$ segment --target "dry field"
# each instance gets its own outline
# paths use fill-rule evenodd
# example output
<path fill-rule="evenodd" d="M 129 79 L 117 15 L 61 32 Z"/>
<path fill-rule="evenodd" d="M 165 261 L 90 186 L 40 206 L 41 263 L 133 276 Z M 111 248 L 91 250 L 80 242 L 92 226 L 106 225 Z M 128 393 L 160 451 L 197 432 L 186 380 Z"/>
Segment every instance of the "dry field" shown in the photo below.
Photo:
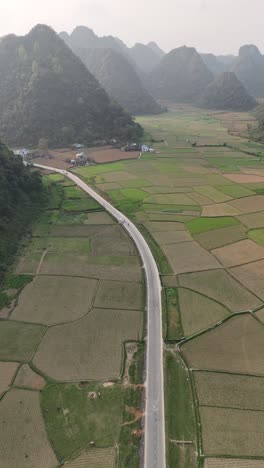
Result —
<path fill-rule="evenodd" d="M 190 234 L 186 231 L 181 230 L 183 231 L 164 231 L 152 233 L 153 238 L 157 241 L 158 244 L 162 246 L 162 245 L 175 244 L 175 243 L 191 241 L 193 240 Z"/>
<path fill-rule="evenodd" d="M 77 381 L 98 380 L 117 379 L 120 375 L 122 355 L 122 343 L 127 340 L 136 340 L 141 337 L 143 324 L 143 312 L 139 311 L 116 310 L 106 309 L 93 309 L 90 313 L 83 318 L 74 322 L 68 324 L 55 326 L 48 329 L 34 357 L 33 362 L 35 366 L 48 376 L 59 381 Z"/>
<path fill-rule="evenodd" d="M 84 224 L 89 225 L 110 225 L 114 224 L 114 221 L 112 217 L 105 212 L 97 212 L 93 213 L 88 213 L 87 216 L 86 221 L 85 219 Z"/>
<path fill-rule="evenodd" d="M 65 468 L 115 468 L 116 464 L 116 450 L 113 448 L 97 448 L 82 452 L 79 456 L 75 458 L 75 459 L 65 463 Z"/>
<path fill-rule="evenodd" d="M 202 210 L 202 216 L 205 217 L 215 217 L 220 216 L 218 217 L 227 216 L 236 216 L 242 214 L 242 211 L 235 207 L 227 203 L 220 203 L 218 204 L 213 204 L 204 206 Z"/>
<path fill-rule="evenodd" d="M 44 326 L 29 324 L 7 321 L 0 321 L 0 360 L 22 361 L 26 361 L 30 360 L 46 329 Z"/>
<path fill-rule="evenodd" d="M 0 419 L 1 427 L 5 429 L 1 431 L 0 448 L 0 468 L 12 467 L 27 468 L 40 468 L 55 467 L 58 462 L 48 441 L 40 407 L 38 392 L 34 392 L 26 390 L 11 389 L 0 402 Z"/>
<path fill-rule="evenodd" d="M 84 237 L 86 238 L 95 237 L 120 238 L 126 238 L 126 236 L 122 230 L 119 225 L 106 225 L 100 226 L 89 224 L 91 225 L 56 225 L 51 227 L 50 232 L 50 237 L 59 237 L 79 238 Z M 102 214 L 100 213 L 94 213 L 97 214 Z"/>
<path fill-rule="evenodd" d="M 264 177 L 256 175 L 244 174 L 224 174 L 225 177 L 229 180 L 236 183 L 241 184 L 257 183 L 264 182 Z"/>
<path fill-rule="evenodd" d="M 231 267 L 248 263 L 263 259 L 264 257 L 264 248 L 251 240 L 245 239 L 223 247 L 215 249 L 212 252 L 225 267 Z"/>
<path fill-rule="evenodd" d="M 208 198 L 212 201 L 216 203 L 222 203 L 228 201 L 233 199 L 230 196 L 226 195 L 220 191 L 215 188 L 211 186 L 200 186 L 195 188 L 195 191 L 204 196 Z"/>
<path fill-rule="evenodd" d="M 264 345 L 264 327 L 254 318 L 249 314 L 243 314 L 231 318 L 221 325 L 183 344 L 181 349 L 190 367 L 196 369 L 207 369 L 232 372 L 258 374 L 264 375 L 264 363 L 263 359 Z"/>
<path fill-rule="evenodd" d="M 264 457 L 264 447 L 263 443 L 264 431 L 264 411 L 250 411 L 227 408 L 205 407 L 200 407 L 200 412 L 202 431 L 203 450 L 206 455 L 222 455 L 259 456 Z"/>
<path fill-rule="evenodd" d="M 17 387 L 25 387 L 30 388 L 34 390 L 40 390 L 44 388 L 46 384 L 46 382 L 44 378 L 35 372 L 30 368 L 28 364 L 23 364 L 19 369 L 15 379 L 14 384 Z"/>
<path fill-rule="evenodd" d="M 56 157 L 54 153 L 54 157 L 50 159 L 51 158 L 46 157 L 34 158 L 33 162 L 40 165 L 49 166 L 56 168 L 66 170 L 73 166 L 72 165 L 71 163 L 66 162 L 67 157 L 57 152 Z"/>
<path fill-rule="evenodd" d="M 262 212 L 248 214 L 242 215 L 237 218 L 240 222 L 246 226 L 251 229 L 254 228 L 260 228 L 264 227 L 264 211 L 260 211 Z"/>
<path fill-rule="evenodd" d="M 258 318 L 260 321 L 264 323 L 264 307 L 260 309 L 254 314 L 258 317 Z"/>
<path fill-rule="evenodd" d="M 197 203 L 202 206 L 205 205 L 210 205 L 212 202 L 212 200 L 199 193 L 193 192 L 194 193 L 190 193 L 189 196 L 191 199 Z"/>
<path fill-rule="evenodd" d="M 224 270 L 215 270 L 213 271 L 209 271 L 179 275 L 179 282 L 180 286 L 194 290 L 211 298 L 221 303 L 233 312 L 244 311 L 256 308 L 261 305 L 261 301 L 243 287 L 231 276 Z"/>
<path fill-rule="evenodd" d="M 175 222 L 160 222 L 150 221 L 152 222 L 148 222 L 144 223 L 145 226 L 151 233 L 156 232 L 166 232 L 166 233 L 170 231 L 185 231 L 185 227 L 183 223 Z"/>
<path fill-rule="evenodd" d="M 189 336 L 207 328 L 212 325 L 224 319 L 229 315 L 229 311 L 223 306 L 207 297 L 190 290 L 182 288 L 179 288 L 178 292 L 179 296 L 179 303 L 181 314 L 181 319 L 185 336 Z"/>
<path fill-rule="evenodd" d="M 204 465 L 204 468 L 264 468 L 264 460 L 243 459 L 235 458 L 215 458 L 211 457 L 213 458 L 206 458 Z"/>
<path fill-rule="evenodd" d="M 230 271 L 238 280 L 242 284 L 251 291 L 263 300 L 264 300 L 264 261 L 260 260 L 252 263 L 232 268 Z"/>
<path fill-rule="evenodd" d="M 31 253 L 26 253 L 26 256 L 23 256 L 20 260 L 16 268 L 16 273 L 19 274 L 36 274 L 38 266 L 40 262 L 42 256 L 42 252 L 29 252 Z"/>
<path fill-rule="evenodd" d="M 212 231 L 194 235 L 195 240 L 203 247 L 208 250 L 214 249 L 245 239 L 247 236 L 247 231 L 245 227 L 241 225 L 236 225 L 230 227 L 213 230 Z"/>
<path fill-rule="evenodd" d="M 81 238 L 59 237 L 36 237 L 32 239 L 32 240 L 30 245 L 25 253 L 26 257 L 31 255 L 31 252 L 35 252 L 42 251 L 46 250 L 52 252 L 74 252 L 82 254 L 83 253 L 90 253 L 91 250 L 90 239 Z"/>
<path fill-rule="evenodd" d="M 90 157 L 97 163 L 107 163 L 121 160 L 132 159 L 137 159 L 139 156 L 139 152 L 124 152 L 119 149 L 114 148 L 110 147 L 102 147 L 100 148 L 93 148 L 89 149 L 86 151 L 89 157 Z"/>
<path fill-rule="evenodd" d="M 100 281 L 99 286 L 96 293 L 96 297 L 94 302 L 94 306 L 100 308 L 136 310 L 142 310 L 143 306 L 143 288 L 141 284 L 137 283 L 128 282 L 108 281 Z"/>
<path fill-rule="evenodd" d="M 121 171 L 109 172 L 103 173 L 101 176 L 103 180 L 104 181 L 109 183 L 121 181 L 137 180 L 137 176 L 131 173 L 125 171 L 119 170 Z"/>
<path fill-rule="evenodd" d="M 222 267 L 217 260 L 208 252 L 204 249 L 196 242 L 180 242 L 174 245 L 168 245 L 162 246 L 165 254 L 169 260 L 174 272 L 177 274 L 189 272 L 214 269 Z"/>
<path fill-rule="evenodd" d="M 87 277 L 99 279 L 105 279 L 121 281 L 127 281 L 142 282 L 142 272 L 137 257 L 133 256 L 127 257 L 105 256 L 95 256 L 66 254 L 62 255 L 58 254 L 52 254 L 48 253 L 45 257 L 40 273 L 44 275 L 54 275 L 77 276 Z"/>
<path fill-rule="evenodd" d="M 237 374 L 225 374 L 223 373 L 198 371 L 194 373 L 196 390 L 200 406 L 210 406 L 225 407 L 241 409 L 264 411 L 264 402 L 263 398 L 264 384 L 264 378 Z"/>
<path fill-rule="evenodd" d="M 248 213 L 252 213 L 260 211 L 262 211 L 264 206 L 264 196 L 260 195 L 256 195 L 256 196 L 242 198 L 235 200 L 231 201 L 230 204 L 235 208 L 241 211 L 246 214 Z"/>
<path fill-rule="evenodd" d="M 91 249 L 92 253 L 100 255 L 100 254 L 115 255 L 136 255 L 136 250 L 133 242 L 126 238 L 102 237 L 98 236 L 96 239 L 95 235 L 91 240 Z"/>
<path fill-rule="evenodd" d="M 18 303 L 12 314 L 11 319 L 20 321 L 50 325 L 68 322 L 79 318 L 85 315 L 91 307 L 96 291 L 97 285 L 97 281 L 93 279 L 72 277 L 54 276 L 39 276 L 26 286 L 20 295 Z"/>
<path fill-rule="evenodd" d="M 0 382 L 0 398 L 6 389 L 7 390 L 10 384 L 11 384 L 17 370 L 19 364 L 14 362 L 0 362 L 0 377 L 1 375 Z"/>

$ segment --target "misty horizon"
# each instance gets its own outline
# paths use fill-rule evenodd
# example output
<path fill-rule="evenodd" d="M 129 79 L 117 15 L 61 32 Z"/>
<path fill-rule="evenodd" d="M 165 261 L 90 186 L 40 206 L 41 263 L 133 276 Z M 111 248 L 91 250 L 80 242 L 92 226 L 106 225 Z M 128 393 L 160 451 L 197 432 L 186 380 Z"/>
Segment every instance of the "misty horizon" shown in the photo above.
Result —
<path fill-rule="evenodd" d="M 217 55 L 237 55 L 240 47 L 246 44 L 254 44 L 264 53 L 264 48 L 262 34 L 262 20 L 264 12 L 264 5 L 257 0 L 240 0 L 239 8 L 226 0 L 167 0 L 161 2 L 145 1 L 143 5 L 137 0 L 133 4 L 133 10 L 128 0 L 101 0 L 97 3 L 93 0 L 68 0 L 66 10 L 63 0 L 57 0 L 56 4 L 50 0 L 45 1 L 45 6 L 41 1 L 25 0 L 22 4 L 15 0 L 11 0 L 1 6 L 0 37 L 10 34 L 25 35 L 37 24 L 46 24 L 52 27 L 57 33 L 64 31 L 71 33 L 76 26 L 83 25 L 93 30 L 98 37 L 110 35 L 121 39 L 128 47 L 132 47 L 135 43 L 146 43 L 154 41 L 166 52 L 181 46 L 195 47 L 200 53 L 213 53 Z"/>

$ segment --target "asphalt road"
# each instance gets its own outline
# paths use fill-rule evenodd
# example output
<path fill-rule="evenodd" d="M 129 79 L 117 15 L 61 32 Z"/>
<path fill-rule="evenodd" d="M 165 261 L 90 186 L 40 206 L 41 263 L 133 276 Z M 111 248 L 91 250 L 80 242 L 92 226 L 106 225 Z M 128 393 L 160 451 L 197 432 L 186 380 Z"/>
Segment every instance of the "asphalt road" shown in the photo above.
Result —
<path fill-rule="evenodd" d="M 162 322 L 161 291 L 161 285 L 158 270 L 150 248 L 142 235 L 133 223 L 78 177 L 70 172 L 45 166 L 34 164 L 37 167 L 54 171 L 65 175 L 91 196 L 113 216 L 119 221 L 122 219 L 122 225 L 133 239 L 136 244 L 144 265 L 147 288 L 147 334 L 146 341 L 147 345 L 146 358 L 146 371 L 145 392 L 146 396 L 145 411 L 145 420 L 144 461 L 144 468 L 165 468 L 166 464 L 165 457 L 165 430 L 164 407 L 163 353 Z"/>

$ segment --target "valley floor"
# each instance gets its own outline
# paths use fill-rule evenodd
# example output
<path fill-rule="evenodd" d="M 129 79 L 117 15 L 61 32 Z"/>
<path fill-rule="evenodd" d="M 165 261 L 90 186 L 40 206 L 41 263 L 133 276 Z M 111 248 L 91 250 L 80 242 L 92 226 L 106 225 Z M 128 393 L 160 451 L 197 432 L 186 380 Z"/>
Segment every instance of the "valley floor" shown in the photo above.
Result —
<path fill-rule="evenodd" d="M 76 168 L 77 174 L 136 223 L 150 245 L 158 265 L 163 287 L 163 320 L 167 457 L 167 468 L 264 468 L 264 408 L 263 399 L 264 377 L 264 146 L 240 137 L 253 117 L 247 114 L 211 113 L 186 106 L 170 106 L 169 113 L 137 119 L 145 128 L 145 142 L 155 146 L 156 154 L 144 154 L 140 159 Z M 12 271 L 8 275 L 2 288 L 9 297 L 9 305 L 0 309 L 0 423 L 2 427 L 0 468 L 8 466 L 52 468 L 56 466 L 102 468 L 138 468 L 140 442 L 142 433 L 141 416 L 142 379 L 144 360 L 144 317 L 145 295 L 141 264 L 134 245 L 118 224 L 92 199 L 59 175 L 43 175 L 49 198 L 48 205 Z"/>
<path fill-rule="evenodd" d="M 1 434 L 1 446 L 0 467 L 12 466 L 53 468 L 62 464 L 68 467 L 112 468 L 118 466 L 139 467 L 139 448 L 141 436 L 141 402 L 144 347 L 143 343 L 144 313 L 144 281 L 140 261 L 134 245 L 121 227 L 92 199 L 62 176 L 53 174 L 42 176 L 48 194 L 48 204 L 34 230 L 32 240 L 28 242 L 13 269 L 7 276 L 3 289 L 10 297 L 9 304 L 0 310 L 0 425 L 5 428 Z"/>
<path fill-rule="evenodd" d="M 167 441 L 168 467 L 259 467 L 264 466 L 263 434 L 264 408 L 262 400 L 262 391 L 264 384 L 263 344 L 264 340 L 264 168 L 263 162 L 264 146 L 240 137 L 239 133 L 245 130 L 252 118 L 249 114 L 221 113 L 210 114 L 202 110 L 184 106 L 173 106 L 167 114 L 137 119 L 146 130 L 146 143 L 151 142 L 157 151 L 154 155 L 145 155 L 139 160 L 121 162 L 87 168 L 79 168 L 74 171 L 137 223 L 152 249 L 158 263 L 163 286 L 164 307 L 165 373 Z"/>

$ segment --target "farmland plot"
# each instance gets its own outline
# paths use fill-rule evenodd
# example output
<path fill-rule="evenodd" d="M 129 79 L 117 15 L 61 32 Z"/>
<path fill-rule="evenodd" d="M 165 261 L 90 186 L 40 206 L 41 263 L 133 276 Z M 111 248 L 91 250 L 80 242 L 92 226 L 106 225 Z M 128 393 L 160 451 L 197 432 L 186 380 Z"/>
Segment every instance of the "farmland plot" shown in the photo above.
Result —
<path fill-rule="evenodd" d="M 73 460 L 65 463 L 65 467 L 70 468 L 82 468 L 86 467 L 97 468 L 115 468 L 115 464 L 116 454 L 114 448 L 96 448 L 98 449 L 93 449 L 89 451 L 85 451 Z"/>
<path fill-rule="evenodd" d="M 88 313 L 94 298 L 97 285 L 97 281 L 93 279 L 57 276 L 39 276 L 23 290 L 19 298 L 19 302 L 12 314 L 12 319 L 25 322 L 38 323 L 48 325 L 63 323 L 77 319 Z"/>
<path fill-rule="evenodd" d="M 34 357 L 33 364 L 45 374 L 54 379 L 60 381 L 78 381 L 97 380 L 118 379 L 121 369 L 122 350 L 123 342 L 129 340 L 137 340 L 141 337 L 143 324 L 143 313 L 139 311 L 116 310 L 106 309 L 93 309 L 90 313 L 79 320 L 63 325 L 59 325 L 49 328 L 42 341 Z"/>
<path fill-rule="evenodd" d="M 231 318 L 221 325 L 208 332 L 202 334 L 196 338 L 185 343 L 180 347 L 187 361 L 192 368 L 200 368 L 241 373 L 251 373 L 264 375 L 264 364 L 263 360 L 264 344 L 264 327 L 250 314 L 243 314 Z M 210 348 L 210 353 L 207 352 Z"/>
<path fill-rule="evenodd" d="M 13 379 L 17 370 L 19 364 L 14 362 L 0 362 L 0 377 L 1 375 L 0 384 L 0 397 L 1 397 L 4 391 L 7 390 Z"/>
<path fill-rule="evenodd" d="M 200 407 L 204 451 L 206 455 L 234 455 L 239 454 L 242 456 L 264 456 L 263 438 L 264 434 L 264 411 L 255 411 L 239 410 L 230 408 Z"/>
<path fill-rule="evenodd" d="M 44 468 L 56 466 L 57 460 L 54 454 L 47 437 L 41 412 L 38 393 L 26 390 L 11 389 L 0 402 L 0 417 L 1 427 L 6 427 L 1 432 L 0 447 L 1 451 L 0 462 L 0 467 L 4 468 L 8 467 L 35 468 L 35 467 Z"/>

